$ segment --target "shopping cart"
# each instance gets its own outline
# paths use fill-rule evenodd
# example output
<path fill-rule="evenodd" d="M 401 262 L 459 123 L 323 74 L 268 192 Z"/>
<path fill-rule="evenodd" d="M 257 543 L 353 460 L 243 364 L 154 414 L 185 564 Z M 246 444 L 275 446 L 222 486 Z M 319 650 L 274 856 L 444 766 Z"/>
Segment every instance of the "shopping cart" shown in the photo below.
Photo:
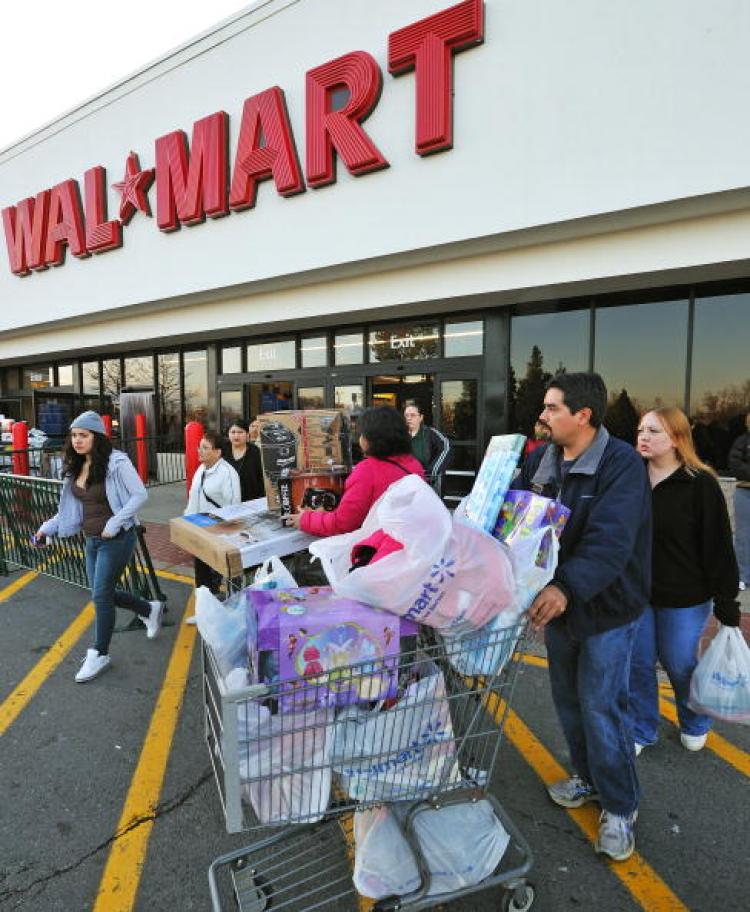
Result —
<path fill-rule="evenodd" d="M 299 912 L 356 910 L 363 907 L 351 879 L 355 853 L 353 815 L 383 805 L 408 808 L 400 825 L 417 863 L 421 884 L 406 895 L 386 897 L 365 906 L 376 910 L 429 909 L 443 902 L 495 887 L 503 888 L 501 909 L 522 912 L 534 904 L 534 887 L 525 880 L 533 865 L 531 849 L 489 788 L 519 670 L 526 624 L 449 641 L 425 627 L 399 656 L 354 664 L 322 673 L 314 667 L 308 677 L 227 692 L 211 648 L 203 644 L 205 732 L 228 832 L 254 831 L 255 842 L 214 860 L 209 869 L 209 885 L 214 912 L 225 910 L 231 895 L 241 912 Z M 448 893 L 429 895 L 431 878 L 416 835 L 420 815 L 449 806 L 486 801 L 510 839 L 498 867 L 484 879 Z M 473 668 L 486 669 L 489 663 L 495 670 L 490 674 L 466 674 Z"/>

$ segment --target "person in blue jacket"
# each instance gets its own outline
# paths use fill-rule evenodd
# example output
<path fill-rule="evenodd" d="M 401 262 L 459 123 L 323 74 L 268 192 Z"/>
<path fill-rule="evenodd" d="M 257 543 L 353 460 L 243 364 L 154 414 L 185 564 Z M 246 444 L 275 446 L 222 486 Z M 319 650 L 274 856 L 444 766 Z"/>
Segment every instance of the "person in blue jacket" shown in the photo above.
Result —
<path fill-rule="evenodd" d="M 147 500 L 147 492 L 134 466 L 123 452 L 112 449 L 101 418 L 96 412 L 86 411 L 73 421 L 65 451 L 63 474 L 64 480 L 57 514 L 42 524 L 35 536 L 38 544 L 44 544 L 48 537 L 69 537 L 83 531 L 86 543 L 86 567 L 96 613 L 95 640 L 75 678 L 78 683 L 90 681 L 110 667 L 109 645 L 113 631 L 117 606 L 131 610 L 143 621 L 149 640 L 157 635 L 161 626 L 163 602 L 149 601 L 117 588 L 118 581 L 136 546 L 136 512 Z"/>
<path fill-rule="evenodd" d="M 534 630 L 544 630 L 552 695 L 571 756 L 573 777 L 548 786 L 549 798 L 563 807 L 573 808 L 595 800 L 602 808 L 595 850 L 619 862 L 631 856 L 635 846 L 634 827 L 640 798 L 628 709 L 629 668 L 639 620 L 649 600 L 652 525 L 650 488 L 643 462 L 632 446 L 610 436 L 602 424 L 607 405 L 607 389 L 600 375 L 591 373 L 558 374 L 547 386 L 540 421 L 549 429 L 551 443 L 530 453 L 514 486 L 559 500 L 572 511 L 561 536 L 558 566 L 552 580 L 536 597 L 529 611 Z"/>

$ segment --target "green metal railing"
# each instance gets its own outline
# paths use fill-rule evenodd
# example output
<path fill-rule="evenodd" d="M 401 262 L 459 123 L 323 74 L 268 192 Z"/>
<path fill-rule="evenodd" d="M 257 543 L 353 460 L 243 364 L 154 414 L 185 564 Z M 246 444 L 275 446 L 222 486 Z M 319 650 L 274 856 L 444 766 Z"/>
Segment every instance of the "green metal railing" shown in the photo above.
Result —
<path fill-rule="evenodd" d="M 48 547 L 36 548 L 30 544 L 30 536 L 38 530 L 41 524 L 57 512 L 62 482 L 55 480 L 0 473 L 0 574 L 8 575 L 10 563 L 85 588 L 89 588 L 85 564 L 85 540 L 82 533 L 63 539 L 52 539 Z M 121 578 L 120 585 L 127 590 L 149 600 L 166 600 L 157 578 L 146 543 L 143 528 L 137 527 L 137 544 L 132 557 Z"/>

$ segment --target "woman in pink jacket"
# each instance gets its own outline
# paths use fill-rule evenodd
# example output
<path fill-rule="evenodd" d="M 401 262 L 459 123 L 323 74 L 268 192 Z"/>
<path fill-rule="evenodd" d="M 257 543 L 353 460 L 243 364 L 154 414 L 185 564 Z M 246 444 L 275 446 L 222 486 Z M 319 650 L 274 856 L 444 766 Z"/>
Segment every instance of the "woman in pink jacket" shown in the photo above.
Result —
<path fill-rule="evenodd" d="M 371 507 L 391 484 L 412 473 L 424 479 L 424 470 L 420 462 L 411 455 L 411 440 L 406 423 L 401 413 L 394 408 L 383 406 L 364 410 L 359 418 L 358 427 L 360 434 L 359 443 L 365 458 L 356 465 L 346 482 L 344 494 L 337 508 L 331 512 L 315 511 L 305 508 L 302 512 L 289 518 L 292 524 L 311 535 L 329 536 L 351 532 L 361 527 Z"/>

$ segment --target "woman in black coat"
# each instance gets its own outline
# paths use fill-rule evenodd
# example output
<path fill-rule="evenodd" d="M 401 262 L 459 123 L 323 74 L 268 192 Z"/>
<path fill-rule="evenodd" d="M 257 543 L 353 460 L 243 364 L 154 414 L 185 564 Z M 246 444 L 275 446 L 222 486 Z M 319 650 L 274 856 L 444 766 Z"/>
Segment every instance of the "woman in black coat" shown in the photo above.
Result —
<path fill-rule="evenodd" d="M 240 419 L 235 419 L 228 429 L 229 447 L 224 460 L 237 471 L 240 479 L 242 502 L 259 498 L 265 496 L 260 449 L 249 440 L 249 423 Z"/>

